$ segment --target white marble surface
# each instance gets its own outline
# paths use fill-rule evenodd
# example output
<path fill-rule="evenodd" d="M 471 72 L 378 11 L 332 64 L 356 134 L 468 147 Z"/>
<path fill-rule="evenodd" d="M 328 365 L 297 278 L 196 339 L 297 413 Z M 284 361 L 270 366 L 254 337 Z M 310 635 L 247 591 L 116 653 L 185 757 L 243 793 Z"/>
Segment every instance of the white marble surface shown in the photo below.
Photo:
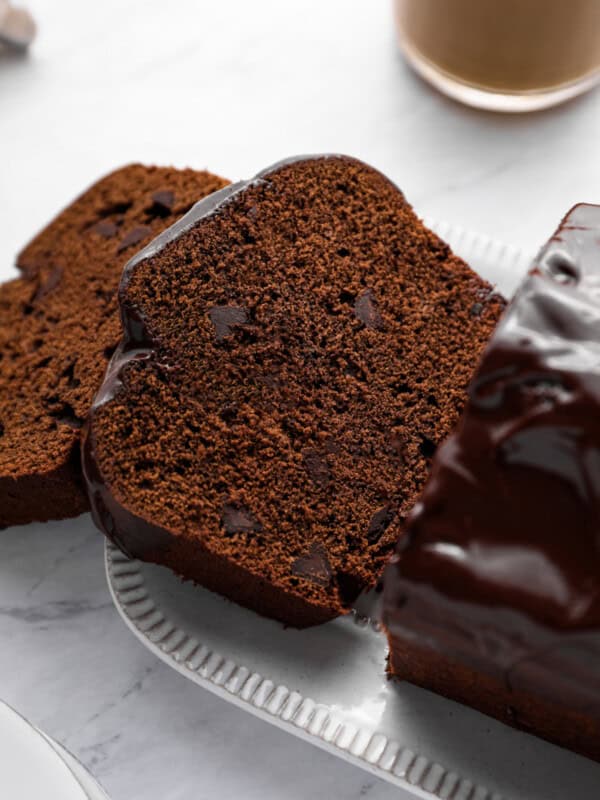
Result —
<path fill-rule="evenodd" d="M 15 253 L 49 217 L 100 174 L 130 160 L 206 167 L 232 178 L 245 177 L 281 157 L 298 152 L 341 151 L 360 156 L 395 178 L 421 214 L 452 221 L 531 249 L 541 243 L 567 207 L 578 200 L 600 201 L 600 93 L 595 93 L 559 109 L 527 117 L 500 117 L 464 109 L 438 96 L 410 74 L 396 52 L 387 0 L 227 0 L 162 0 L 26 0 L 40 23 L 40 37 L 28 59 L 0 54 L 0 280 L 11 275 Z M 116 800 L 177 800 L 221 797 L 268 798 L 400 798 L 398 790 L 249 716 L 193 686 L 151 657 L 127 632 L 110 603 L 103 572 L 101 539 L 86 516 L 74 521 L 0 531 L 0 695 L 68 747 L 88 765 Z"/>

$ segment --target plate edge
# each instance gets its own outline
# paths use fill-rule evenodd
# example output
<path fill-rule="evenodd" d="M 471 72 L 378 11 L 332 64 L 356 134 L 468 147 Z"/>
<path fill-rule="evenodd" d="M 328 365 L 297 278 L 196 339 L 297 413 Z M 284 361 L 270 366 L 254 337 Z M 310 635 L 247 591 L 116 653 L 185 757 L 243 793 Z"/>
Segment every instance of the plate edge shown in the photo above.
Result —
<path fill-rule="evenodd" d="M 140 562 L 130 559 L 107 540 L 105 547 L 105 564 L 109 589 L 117 610 L 127 626 L 151 652 L 189 680 L 264 720 L 396 785 L 424 800 L 443 800 L 449 797 L 459 800 L 475 797 L 479 800 L 508 800 L 501 795 L 492 792 L 408 747 L 404 747 L 381 732 L 373 732 L 345 721 L 326 706 L 259 675 L 212 650 L 172 622 L 156 604 L 147 590 Z"/>

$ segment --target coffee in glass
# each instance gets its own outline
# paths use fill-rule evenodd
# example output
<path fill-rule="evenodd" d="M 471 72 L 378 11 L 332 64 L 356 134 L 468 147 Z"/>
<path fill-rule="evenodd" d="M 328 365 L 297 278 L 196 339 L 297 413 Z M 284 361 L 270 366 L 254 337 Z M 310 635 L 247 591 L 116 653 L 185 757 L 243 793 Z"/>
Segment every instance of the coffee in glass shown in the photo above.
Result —
<path fill-rule="evenodd" d="M 524 111 L 546 107 L 570 98 L 591 87 L 600 80 L 600 0 L 395 0 L 396 23 L 401 45 L 411 65 L 424 77 L 444 92 L 471 105 L 497 110 Z"/>

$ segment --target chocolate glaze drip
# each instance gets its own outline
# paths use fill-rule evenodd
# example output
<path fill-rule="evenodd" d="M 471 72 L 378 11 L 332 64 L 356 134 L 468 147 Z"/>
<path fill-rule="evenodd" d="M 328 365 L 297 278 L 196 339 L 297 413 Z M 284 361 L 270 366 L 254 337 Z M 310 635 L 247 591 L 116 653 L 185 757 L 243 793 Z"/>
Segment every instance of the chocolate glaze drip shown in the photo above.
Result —
<path fill-rule="evenodd" d="M 556 702 L 579 705 L 600 715 L 600 206 L 578 205 L 571 210 L 539 256 L 493 335 L 471 385 L 469 403 L 456 431 L 436 453 L 428 485 L 409 519 L 397 553 L 385 575 L 384 622 L 391 636 L 426 643 L 458 661 L 501 676 L 507 685 L 549 695 Z"/>

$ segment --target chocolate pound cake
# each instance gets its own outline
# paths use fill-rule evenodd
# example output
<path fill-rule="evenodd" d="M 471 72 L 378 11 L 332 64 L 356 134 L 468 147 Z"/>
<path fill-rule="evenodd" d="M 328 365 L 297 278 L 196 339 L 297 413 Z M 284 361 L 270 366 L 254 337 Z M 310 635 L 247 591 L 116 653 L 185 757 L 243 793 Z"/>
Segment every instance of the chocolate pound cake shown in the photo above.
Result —
<path fill-rule="evenodd" d="M 502 310 L 503 301 L 416 218 L 400 191 L 379 172 L 347 156 L 321 156 L 287 161 L 201 201 L 187 216 L 131 260 L 125 271 L 119 294 L 125 333 L 91 413 L 84 446 L 84 465 L 95 522 L 126 554 L 164 565 L 263 614 L 298 627 L 319 623 L 346 611 L 363 588 L 374 583 L 397 538 L 400 524 L 425 479 L 430 456 L 457 419 L 471 371 Z"/>
<path fill-rule="evenodd" d="M 493 335 L 470 388 L 470 400 L 457 429 L 436 454 L 428 484 L 408 520 L 405 534 L 384 579 L 384 622 L 389 636 L 391 673 L 600 761 L 600 206 L 579 205 L 570 212 L 540 256 Z"/>
<path fill-rule="evenodd" d="M 131 165 L 117 171 L 100 181 L 73 203 L 30 243 L 17 259 L 23 276 L 0 286 L 0 527 L 23 523 L 75 516 L 89 508 L 81 477 L 79 445 L 80 429 L 121 334 L 116 293 L 123 265 L 134 252 L 171 224 L 201 197 L 224 186 L 227 182 L 208 173 Z"/>

